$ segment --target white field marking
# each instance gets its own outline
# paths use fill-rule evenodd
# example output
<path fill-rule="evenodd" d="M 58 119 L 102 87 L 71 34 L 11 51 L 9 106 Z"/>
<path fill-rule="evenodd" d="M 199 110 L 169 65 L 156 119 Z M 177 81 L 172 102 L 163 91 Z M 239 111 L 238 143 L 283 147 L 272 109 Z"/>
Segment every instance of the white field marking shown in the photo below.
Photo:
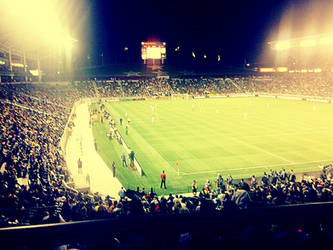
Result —
<path fill-rule="evenodd" d="M 259 147 L 248 143 L 233 137 L 231 139 L 237 142 L 246 146 L 251 147 L 257 150 L 270 155 L 276 158 L 278 158 L 288 162 L 291 163 L 291 161 L 287 159 L 286 158 L 270 152 Z"/>
<path fill-rule="evenodd" d="M 328 128 L 323 128 L 315 129 L 311 128 L 302 129 L 305 131 L 302 131 L 290 133 L 285 133 L 271 134 L 255 135 L 239 136 L 242 138 L 252 138 L 269 137 L 281 136 L 294 135 L 300 135 L 313 134 L 329 132 L 330 129 Z M 313 132 L 305 132 L 307 131 L 311 131 Z M 316 130 L 316 131 L 312 131 L 314 130 Z"/>
<path fill-rule="evenodd" d="M 132 126 L 132 130 L 134 130 L 139 137 L 140 137 L 154 150 L 157 154 L 158 155 L 169 165 L 171 169 L 172 169 L 176 172 L 177 172 L 165 158 L 150 144 L 144 137 L 140 135 L 141 134 L 137 132 L 136 129 L 135 130 Z M 113 111 L 119 115 L 119 113 L 114 109 L 111 110 Z"/>
<path fill-rule="evenodd" d="M 172 167 L 170 163 L 154 148 L 144 137 L 139 134 L 141 133 L 138 133 L 133 127 L 132 130 L 135 130 L 138 136 L 139 135 L 154 151 L 170 166 L 170 168 L 176 172 L 177 172 L 174 167 Z"/>
<path fill-rule="evenodd" d="M 302 162 L 294 163 L 294 162 L 282 164 L 264 165 L 260 165 L 252 167 L 240 168 L 229 169 L 217 170 L 199 171 L 187 173 L 185 172 L 180 172 L 180 175 L 191 175 L 209 173 L 222 172 L 244 170 L 251 169 L 264 168 L 268 169 L 273 167 L 297 165 L 307 164 L 312 163 L 318 163 L 322 162 L 333 161 L 333 159 L 328 159 L 326 160 L 310 161 L 306 162 Z"/>

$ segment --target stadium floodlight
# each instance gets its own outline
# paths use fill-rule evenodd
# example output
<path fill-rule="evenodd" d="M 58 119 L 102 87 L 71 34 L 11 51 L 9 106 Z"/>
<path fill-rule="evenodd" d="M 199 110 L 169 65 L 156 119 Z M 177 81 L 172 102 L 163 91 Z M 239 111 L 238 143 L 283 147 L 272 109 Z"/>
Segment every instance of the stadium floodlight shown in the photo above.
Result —
<path fill-rule="evenodd" d="M 300 41 L 300 46 L 303 47 L 313 47 L 317 45 L 317 41 L 314 39 L 308 39 Z"/>
<path fill-rule="evenodd" d="M 218 56 L 218 62 L 222 61 L 221 60 L 221 58 L 219 54 Z"/>
<path fill-rule="evenodd" d="M 261 68 L 260 67 L 259 72 L 264 73 L 270 73 L 275 72 L 274 68 Z"/>
<path fill-rule="evenodd" d="M 206 54 L 204 54 L 203 57 L 205 60 L 207 58 Z"/>
<path fill-rule="evenodd" d="M 276 71 L 277 69 L 277 72 L 288 72 L 288 68 L 286 67 L 277 67 Z"/>
<path fill-rule="evenodd" d="M 283 50 L 289 49 L 291 46 L 291 42 L 289 41 L 280 41 L 275 44 L 275 49 L 280 51 Z"/>
<path fill-rule="evenodd" d="M 333 44 L 333 37 L 327 36 L 325 37 L 323 37 L 319 39 L 319 44 L 322 45 L 328 45 Z"/>
<path fill-rule="evenodd" d="M 196 56 L 194 52 L 192 52 L 192 57 L 195 58 Z"/>
<path fill-rule="evenodd" d="M 74 39 L 69 36 L 65 35 L 64 35 L 58 38 L 58 44 L 67 50 L 72 50 L 74 43 L 78 41 Z"/>

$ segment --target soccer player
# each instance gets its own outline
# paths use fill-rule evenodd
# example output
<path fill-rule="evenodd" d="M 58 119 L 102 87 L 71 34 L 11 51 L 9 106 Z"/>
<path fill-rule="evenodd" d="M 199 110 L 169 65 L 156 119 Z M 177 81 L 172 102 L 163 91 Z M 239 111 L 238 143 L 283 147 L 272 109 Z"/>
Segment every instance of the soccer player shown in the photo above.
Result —
<path fill-rule="evenodd" d="M 116 168 L 115 163 L 113 160 L 112 167 L 113 177 L 115 177 L 116 173 Z"/>
<path fill-rule="evenodd" d="M 160 188 L 162 188 L 163 184 L 165 189 L 166 189 L 166 175 L 163 169 L 161 176 L 161 183 Z"/>
<path fill-rule="evenodd" d="M 121 157 L 122 161 L 122 165 L 123 167 L 126 166 L 127 167 L 126 157 L 124 153 L 122 153 Z"/>
<path fill-rule="evenodd" d="M 129 155 L 130 161 L 130 167 L 133 168 L 134 166 L 134 164 L 135 154 L 133 150 L 132 149 Z"/>

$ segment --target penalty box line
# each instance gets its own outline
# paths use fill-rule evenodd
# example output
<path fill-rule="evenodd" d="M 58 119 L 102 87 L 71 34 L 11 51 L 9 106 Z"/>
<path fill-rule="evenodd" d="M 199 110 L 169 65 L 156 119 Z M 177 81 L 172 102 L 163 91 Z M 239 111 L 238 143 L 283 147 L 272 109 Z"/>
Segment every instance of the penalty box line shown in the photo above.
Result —
<path fill-rule="evenodd" d="M 303 162 L 297 162 L 299 163 L 294 162 L 282 164 L 264 165 L 260 165 L 252 167 L 242 168 L 227 169 L 219 170 L 203 171 L 189 172 L 191 173 L 184 172 L 180 172 L 180 175 L 192 175 L 209 173 L 224 172 L 232 171 L 245 170 L 252 169 L 265 168 L 267 169 L 273 167 L 299 165 L 313 163 L 325 162 L 329 161 L 333 161 L 333 159 L 328 159 L 324 160 L 311 161 Z"/>
<path fill-rule="evenodd" d="M 292 161 L 291 161 L 286 158 L 281 156 L 268 151 L 263 149 L 259 147 L 248 143 L 239 139 L 233 137 L 232 140 L 233 140 L 238 143 L 242 144 L 248 147 L 250 147 L 262 152 L 270 155 L 276 158 L 282 159 L 283 160 L 289 163 L 292 163 Z"/>

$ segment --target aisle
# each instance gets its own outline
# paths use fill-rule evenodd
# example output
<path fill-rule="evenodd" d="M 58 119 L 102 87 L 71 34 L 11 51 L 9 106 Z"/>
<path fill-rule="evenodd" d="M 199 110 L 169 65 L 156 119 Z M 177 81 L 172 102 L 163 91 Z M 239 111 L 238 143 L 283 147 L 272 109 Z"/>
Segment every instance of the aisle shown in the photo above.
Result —
<path fill-rule="evenodd" d="M 69 171 L 70 171 L 75 183 L 77 187 L 85 188 L 88 184 L 88 179 L 90 179 L 90 189 L 92 193 L 98 192 L 104 195 L 109 195 L 112 197 L 118 198 L 118 192 L 122 186 L 118 179 L 112 176 L 112 172 L 105 163 L 100 156 L 95 150 L 92 130 L 89 126 L 89 118 L 88 103 L 79 104 L 76 111 L 75 126 L 72 130 L 72 136 L 69 138 L 66 149 L 66 159 Z M 78 159 L 81 158 L 82 164 L 82 173 L 78 173 Z"/>

